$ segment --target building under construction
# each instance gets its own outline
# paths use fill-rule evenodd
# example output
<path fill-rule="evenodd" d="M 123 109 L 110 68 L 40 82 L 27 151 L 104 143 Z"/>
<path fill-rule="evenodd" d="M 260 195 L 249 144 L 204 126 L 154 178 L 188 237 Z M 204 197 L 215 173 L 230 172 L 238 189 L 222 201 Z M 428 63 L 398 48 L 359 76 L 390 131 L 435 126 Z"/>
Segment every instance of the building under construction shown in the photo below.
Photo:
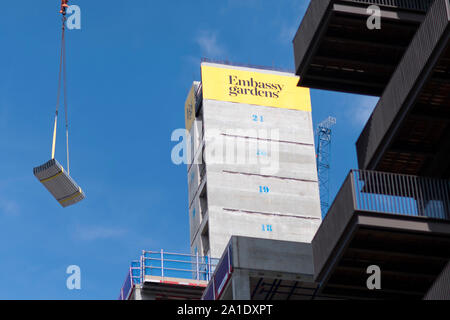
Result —
<path fill-rule="evenodd" d="M 356 143 L 359 168 L 349 172 L 322 222 L 315 164 L 312 121 L 305 101 L 309 101 L 309 92 L 288 89 L 297 100 L 283 100 L 282 107 L 260 103 L 254 98 L 272 99 L 282 81 L 264 81 L 249 73 L 263 73 L 272 77 L 293 75 L 204 62 L 202 66 L 202 82 L 194 84 L 186 104 L 186 124 L 192 140 L 192 164 L 188 165 L 189 215 L 191 230 L 191 257 L 217 258 L 208 269 L 201 295 L 204 300 L 393 299 L 450 299 L 450 24 L 450 0 L 312 0 L 293 40 L 295 62 L 296 86 L 361 94 L 380 96 L 379 101 Z M 247 160 L 243 163 L 208 162 L 218 157 L 217 138 L 247 141 L 243 150 L 255 150 L 249 141 L 278 141 L 279 159 L 276 173 L 261 172 L 264 166 Z M 252 129 L 257 125 L 278 130 L 278 138 L 233 134 L 238 129 Z M 369 266 L 377 266 L 381 272 L 381 288 L 370 290 L 367 285 Z M 372 29 L 367 26 L 371 4 L 379 9 L 380 29 Z M 256 154 L 260 156 L 269 154 L 273 148 L 260 150 L 256 142 Z M 131 287 L 125 297 L 138 298 Z M 261 94 L 255 82 L 262 83 Z"/>
<path fill-rule="evenodd" d="M 171 269 L 163 261 L 163 254 L 153 258 L 145 258 L 131 267 L 121 298 L 176 297 L 174 289 L 183 283 L 182 290 L 177 291 L 178 297 L 195 298 L 191 291 L 200 292 L 195 288 L 201 288 L 199 299 L 209 282 L 218 260 L 229 247 L 229 242 L 232 236 L 252 237 L 258 239 L 279 242 L 307 243 L 308 247 L 321 222 L 321 217 L 309 89 L 298 87 L 298 77 L 291 73 L 277 70 L 211 62 L 204 60 L 201 65 L 202 82 L 194 82 L 185 102 L 188 189 L 191 254 L 183 260 L 171 261 L 179 266 Z M 171 277 L 166 275 L 181 270 L 184 263 L 184 276 Z M 263 256 L 267 255 L 274 245 L 268 245 Z M 307 278 L 312 282 L 312 274 Z M 152 274 L 152 280 L 147 279 Z"/>

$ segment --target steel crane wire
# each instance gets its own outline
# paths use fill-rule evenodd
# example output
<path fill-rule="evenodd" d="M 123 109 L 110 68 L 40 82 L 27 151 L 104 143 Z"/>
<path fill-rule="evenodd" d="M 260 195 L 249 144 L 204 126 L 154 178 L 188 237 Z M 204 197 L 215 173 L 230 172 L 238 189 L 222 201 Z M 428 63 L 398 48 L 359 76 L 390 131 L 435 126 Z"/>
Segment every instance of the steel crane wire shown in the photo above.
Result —
<path fill-rule="evenodd" d="M 64 208 L 76 203 L 84 199 L 85 195 L 82 190 L 70 176 L 69 141 L 69 127 L 68 114 L 67 91 L 66 53 L 65 36 L 66 12 L 68 5 L 68 0 L 61 0 L 62 28 L 62 32 L 59 69 L 57 98 L 53 134 L 51 160 L 33 170 L 34 174 L 38 179 Z M 67 173 L 55 158 L 56 145 L 57 127 L 60 102 L 61 102 L 61 88 L 63 95 L 63 100 L 65 115 L 66 143 Z"/>

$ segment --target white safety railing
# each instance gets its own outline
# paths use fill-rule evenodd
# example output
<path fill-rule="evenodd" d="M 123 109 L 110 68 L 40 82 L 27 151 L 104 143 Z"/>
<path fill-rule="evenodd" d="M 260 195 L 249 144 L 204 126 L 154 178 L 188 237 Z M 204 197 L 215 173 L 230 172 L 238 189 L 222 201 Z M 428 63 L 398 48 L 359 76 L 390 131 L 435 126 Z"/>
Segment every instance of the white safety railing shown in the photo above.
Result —
<path fill-rule="evenodd" d="M 139 261 L 133 261 L 121 290 L 119 300 L 127 300 L 135 284 L 143 284 L 146 277 L 158 277 L 163 281 L 168 278 L 175 278 L 179 279 L 209 282 L 217 264 L 218 260 L 196 254 L 196 255 L 166 252 L 163 250 L 159 251 L 143 251 Z"/>

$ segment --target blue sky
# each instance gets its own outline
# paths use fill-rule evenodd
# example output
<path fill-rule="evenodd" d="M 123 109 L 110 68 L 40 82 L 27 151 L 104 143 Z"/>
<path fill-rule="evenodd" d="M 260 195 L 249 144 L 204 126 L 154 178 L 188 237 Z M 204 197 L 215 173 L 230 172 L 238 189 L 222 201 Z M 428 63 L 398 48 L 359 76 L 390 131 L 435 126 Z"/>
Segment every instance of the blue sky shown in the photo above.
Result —
<path fill-rule="evenodd" d="M 184 102 L 192 81 L 200 79 L 200 57 L 293 69 L 293 53 L 291 41 L 309 2 L 300 0 L 152 1 L 102 1 L 72 0 L 82 9 L 82 29 L 68 32 L 67 47 L 70 125 L 71 135 L 71 174 L 86 192 L 87 198 L 79 204 L 63 210 L 32 174 L 32 168 L 50 160 L 52 125 L 56 97 L 60 30 L 59 0 L 49 1 L 1 1 L 0 9 L 0 299 L 116 299 L 131 260 L 137 258 L 142 249 L 189 252 L 189 230 L 186 167 L 171 164 L 172 130 L 184 127 Z M 332 194 L 337 191 L 350 168 L 356 167 L 355 142 L 376 102 L 376 98 L 312 90 L 313 119 L 315 125 L 330 115 L 337 117 L 332 146 Z M 74 264 L 80 266 L 82 274 L 82 289 L 70 291 L 66 287 L 66 267 Z M 63 121 L 60 123 L 56 158 L 65 165 Z"/>

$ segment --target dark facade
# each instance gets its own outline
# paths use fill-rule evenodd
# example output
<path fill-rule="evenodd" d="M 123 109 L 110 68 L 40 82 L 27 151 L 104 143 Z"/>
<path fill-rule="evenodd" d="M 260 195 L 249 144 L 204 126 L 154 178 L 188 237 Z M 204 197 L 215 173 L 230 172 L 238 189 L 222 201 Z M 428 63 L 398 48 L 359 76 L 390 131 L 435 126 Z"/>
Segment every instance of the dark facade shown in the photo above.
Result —
<path fill-rule="evenodd" d="M 450 178 L 450 88 L 449 5 L 447 1 L 436 1 L 435 5 L 431 8 L 425 20 L 418 31 L 388 84 L 374 111 L 357 142 L 357 150 L 359 167 L 363 169 L 375 170 L 436 177 Z"/>
<path fill-rule="evenodd" d="M 294 51 L 297 75 L 301 76 L 300 85 L 323 89 L 381 96 L 379 101 L 356 144 L 360 170 L 351 171 L 341 188 L 313 240 L 315 279 L 319 286 L 317 294 L 355 299 L 365 298 L 370 299 L 449 299 L 448 264 L 450 260 L 450 50 L 450 4 L 448 0 L 421 1 L 354 1 L 312 0 L 294 40 Z M 382 9 L 380 30 L 371 30 L 366 26 L 367 6 L 375 3 Z M 369 290 L 366 281 L 368 277 L 367 268 L 372 265 L 379 266 L 383 280 L 380 290 Z"/>
<path fill-rule="evenodd" d="M 320 294 L 354 298 L 373 298 L 392 299 L 409 298 L 420 299 L 425 295 L 450 259 L 450 223 L 448 195 L 450 190 L 450 184 L 448 180 L 433 179 L 372 171 L 353 170 L 346 179 L 312 243 L 315 269 L 315 280 L 321 284 Z M 368 290 L 366 282 L 368 277 L 367 268 L 372 265 L 380 267 L 382 290 Z M 421 190 L 429 187 L 436 191 L 435 199 L 446 199 L 447 208 L 441 205 L 430 206 Z"/>
<path fill-rule="evenodd" d="M 426 295 L 424 299 L 425 300 L 443 300 L 447 299 L 448 300 L 450 296 L 450 264 L 449 262 L 444 270 L 440 275 Z"/>
<path fill-rule="evenodd" d="M 296 73 L 300 76 L 300 85 L 312 88 L 331 90 L 380 96 L 420 25 L 432 0 L 409 1 L 405 0 L 377 0 L 373 1 L 353 0 L 312 0 L 293 41 Z M 367 25 L 367 20 L 370 15 L 366 10 L 371 3 L 379 6 L 381 10 L 381 22 L 382 28 L 378 30 L 368 30 Z"/>

